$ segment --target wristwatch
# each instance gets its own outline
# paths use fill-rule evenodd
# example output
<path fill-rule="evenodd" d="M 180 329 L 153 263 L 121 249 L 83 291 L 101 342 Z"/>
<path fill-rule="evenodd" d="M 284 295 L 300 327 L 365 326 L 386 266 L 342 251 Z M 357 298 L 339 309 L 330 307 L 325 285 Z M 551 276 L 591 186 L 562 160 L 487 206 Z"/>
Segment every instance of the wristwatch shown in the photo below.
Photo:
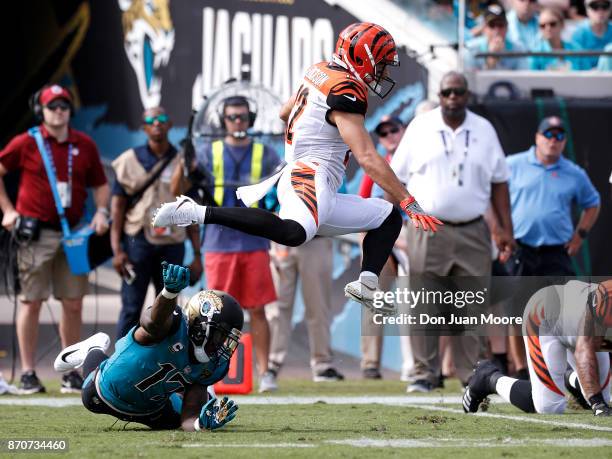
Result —
<path fill-rule="evenodd" d="M 587 238 L 589 233 L 588 230 L 581 228 L 580 227 L 577 231 L 578 236 L 582 239 L 586 239 Z"/>

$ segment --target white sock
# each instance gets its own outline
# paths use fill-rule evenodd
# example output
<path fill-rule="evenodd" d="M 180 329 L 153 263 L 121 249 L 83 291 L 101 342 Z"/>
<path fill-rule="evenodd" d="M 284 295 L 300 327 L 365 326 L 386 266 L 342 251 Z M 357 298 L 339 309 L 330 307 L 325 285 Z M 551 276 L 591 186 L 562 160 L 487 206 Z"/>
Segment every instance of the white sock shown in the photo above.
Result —
<path fill-rule="evenodd" d="M 499 395 L 507 402 L 511 403 L 510 398 L 510 394 L 512 386 L 518 380 L 507 376 L 502 376 L 497 380 L 495 389 L 498 395 Z"/>
<path fill-rule="evenodd" d="M 375 274 L 371 272 L 368 271 L 364 271 L 360 273 L 359 279 L 362 284 L 366 285 L 369 289 L 374 289 L 378 288 L 378 276 Z"/>
<path fill-rule="evenodd" d="M 568 379 L 568 381 L 571 387 L 575 389 L 578 387 L 578 377 L 576 371 L 573 371 L 570 375 Z"/>

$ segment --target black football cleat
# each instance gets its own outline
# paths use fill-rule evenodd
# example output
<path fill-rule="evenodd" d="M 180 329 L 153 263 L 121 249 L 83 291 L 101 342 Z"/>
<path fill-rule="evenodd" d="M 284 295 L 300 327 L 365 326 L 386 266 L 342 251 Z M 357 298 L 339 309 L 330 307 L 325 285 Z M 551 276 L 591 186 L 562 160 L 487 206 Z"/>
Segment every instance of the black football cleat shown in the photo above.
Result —
<path fill-rule="evenodd" d="M 464 412 L 469 413 L 473 413 L 477 412 L 480 405 L 492 392 L 490 388 L 490 377 L 495 373 L 500 371 L 490 360 L 483 360 L 485 361 L 478 362 L 474 369 L 474 373 L 471 377 L 463 396 L 462 401 Z"/>

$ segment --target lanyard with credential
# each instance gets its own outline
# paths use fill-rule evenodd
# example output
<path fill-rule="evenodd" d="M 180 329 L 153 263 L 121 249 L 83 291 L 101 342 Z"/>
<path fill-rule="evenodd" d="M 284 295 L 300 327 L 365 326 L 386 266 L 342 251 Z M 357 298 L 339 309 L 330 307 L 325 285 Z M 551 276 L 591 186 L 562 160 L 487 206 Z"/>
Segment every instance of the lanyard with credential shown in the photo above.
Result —
<path fill-rule="evenodd" d="M 71 196 L 72 192 L 72 177 L 73 155 L 73 148 L 72 144 L 68 144 L 68 163 L 67 167 L 68 181 L 68 192 Z M 57 179 L 57 171 L 54 163 L 52 151 L 49 143 L 47 139 L 44 140 L 44 145 L 49 159 L 50 165 Z"/>
<path fill-rule="evenodd" d="M 463 157 L 458 165 L 458 171 L 453 171 L 453 178 L 457 176 L 458 182 L 458 186 L 463 186 L 463 177 L 464 163 L 467 157 L 468 153 L 470 134 L 470 130 L 465 130 L 465 137 L 464 152 Z M 441 136 L 445 152 L 446 157 L 450 159 L 451 152 L 448 147 L 445 136 L 444 131 L 440 131 Z"/>

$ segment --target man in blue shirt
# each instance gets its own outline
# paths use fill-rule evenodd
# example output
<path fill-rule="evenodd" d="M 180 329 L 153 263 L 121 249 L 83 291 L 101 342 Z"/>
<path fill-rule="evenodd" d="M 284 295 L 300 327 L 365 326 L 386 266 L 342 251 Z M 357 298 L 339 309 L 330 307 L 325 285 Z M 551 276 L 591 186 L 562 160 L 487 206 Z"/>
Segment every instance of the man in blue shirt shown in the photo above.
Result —
<path fill-rule="evenodd" d="M 238 230 L 209 223 L 205 228 L 204 245 L 207 288 L 224 291 L 236 298 L 243 308 L 248 310 L 251 320 L 251 328 L 260 380 L 260 391 L 274 390 L 275 386 L 273 375 L 267 371 L 270 340 L 269 327 L 263 306 L 277 299 L 270 268 L 269 241 L 264 238 L 247 234 Z M 182 177 L 182 165 L 175 170 L 172 190 L 177 196 L 192 188 L 194 177 L 209 177 L 198 185 L 204 187 L 217 207 L 245 207 L 236 195 L 236 187 L 258 182 L 262 178 L 271 174 L 280 161 L 278 154 L 270 148 L 252 140 L 247 134 L 247 129 L 254 124 L 256 113 L 250 109 L 249 100 L 241 95 L 225 98 L 220 109 L 221 122 L 225 130 L 225 137 L 196 149 L 195 163 L 190 166 L 195 173 L 188 180 Z"/>
<path fill-rule="evenodd" d="M 577 254 L 583 241 L 598 217 L 600 207 L 600 197 L 583 169 L 561 155 L 566 145 L 566 130 L 560 118 L 554 116 L 546 118 L 540 123 L 535 139 L 536 144 L 524 152 L 510 156 L 507 160 L 511 171 L 510 192 L 513 225 L 515 237 L 521 249 L 522 274 L 526 276 L 544 276 L 551 275 L 570 276 L 574 275 L 570 257 Z M 571 206 L 573 202 L 582 208 L 582 213 L 575 230 L 571 219 Z"/>
<path fill-rule="evenodd" d="M 468 67 L 481 70 L 515 70 L 527 68 L 527 62 L 525 58 L 502 58 L 496 57 L 476 58 L 475 54 L 486 52 L 519 51 L 525 51 L 522 45 L 513 42 L 507 38 L 508 26 L 504 8 L 498 4 L 490 4 L 484 14 L 484 20 L 483 35 L 468 42 L 467 46 L 469 53 L 468 59 L 469 59 Z"/>
<path fill-rule="evenodd" d="M 521 45 L 528 50 L 533 50 L 537 44 L 539 36 L 538 15 L 538 4 L 537 0 L 511 0 L 512 9 L 506 15 L 508 23 L 508 33 L 507 37 L 513 42 Z"/>
<path fill-rule="evenodd" d="M 577 26 L 572 36 L 572 41 L 585 50 L 603 50 L 607 44 L 612 43 L 612 25 L 610 18 L 612 3 L 608 0 L 585 0 L 585 3 L 588 19 L 586 19 Z M 592 56 L 584 59 L 587 64 L 587 68 L 592 68 L 597 66 L 598 60 L 598 56 Z"/>

